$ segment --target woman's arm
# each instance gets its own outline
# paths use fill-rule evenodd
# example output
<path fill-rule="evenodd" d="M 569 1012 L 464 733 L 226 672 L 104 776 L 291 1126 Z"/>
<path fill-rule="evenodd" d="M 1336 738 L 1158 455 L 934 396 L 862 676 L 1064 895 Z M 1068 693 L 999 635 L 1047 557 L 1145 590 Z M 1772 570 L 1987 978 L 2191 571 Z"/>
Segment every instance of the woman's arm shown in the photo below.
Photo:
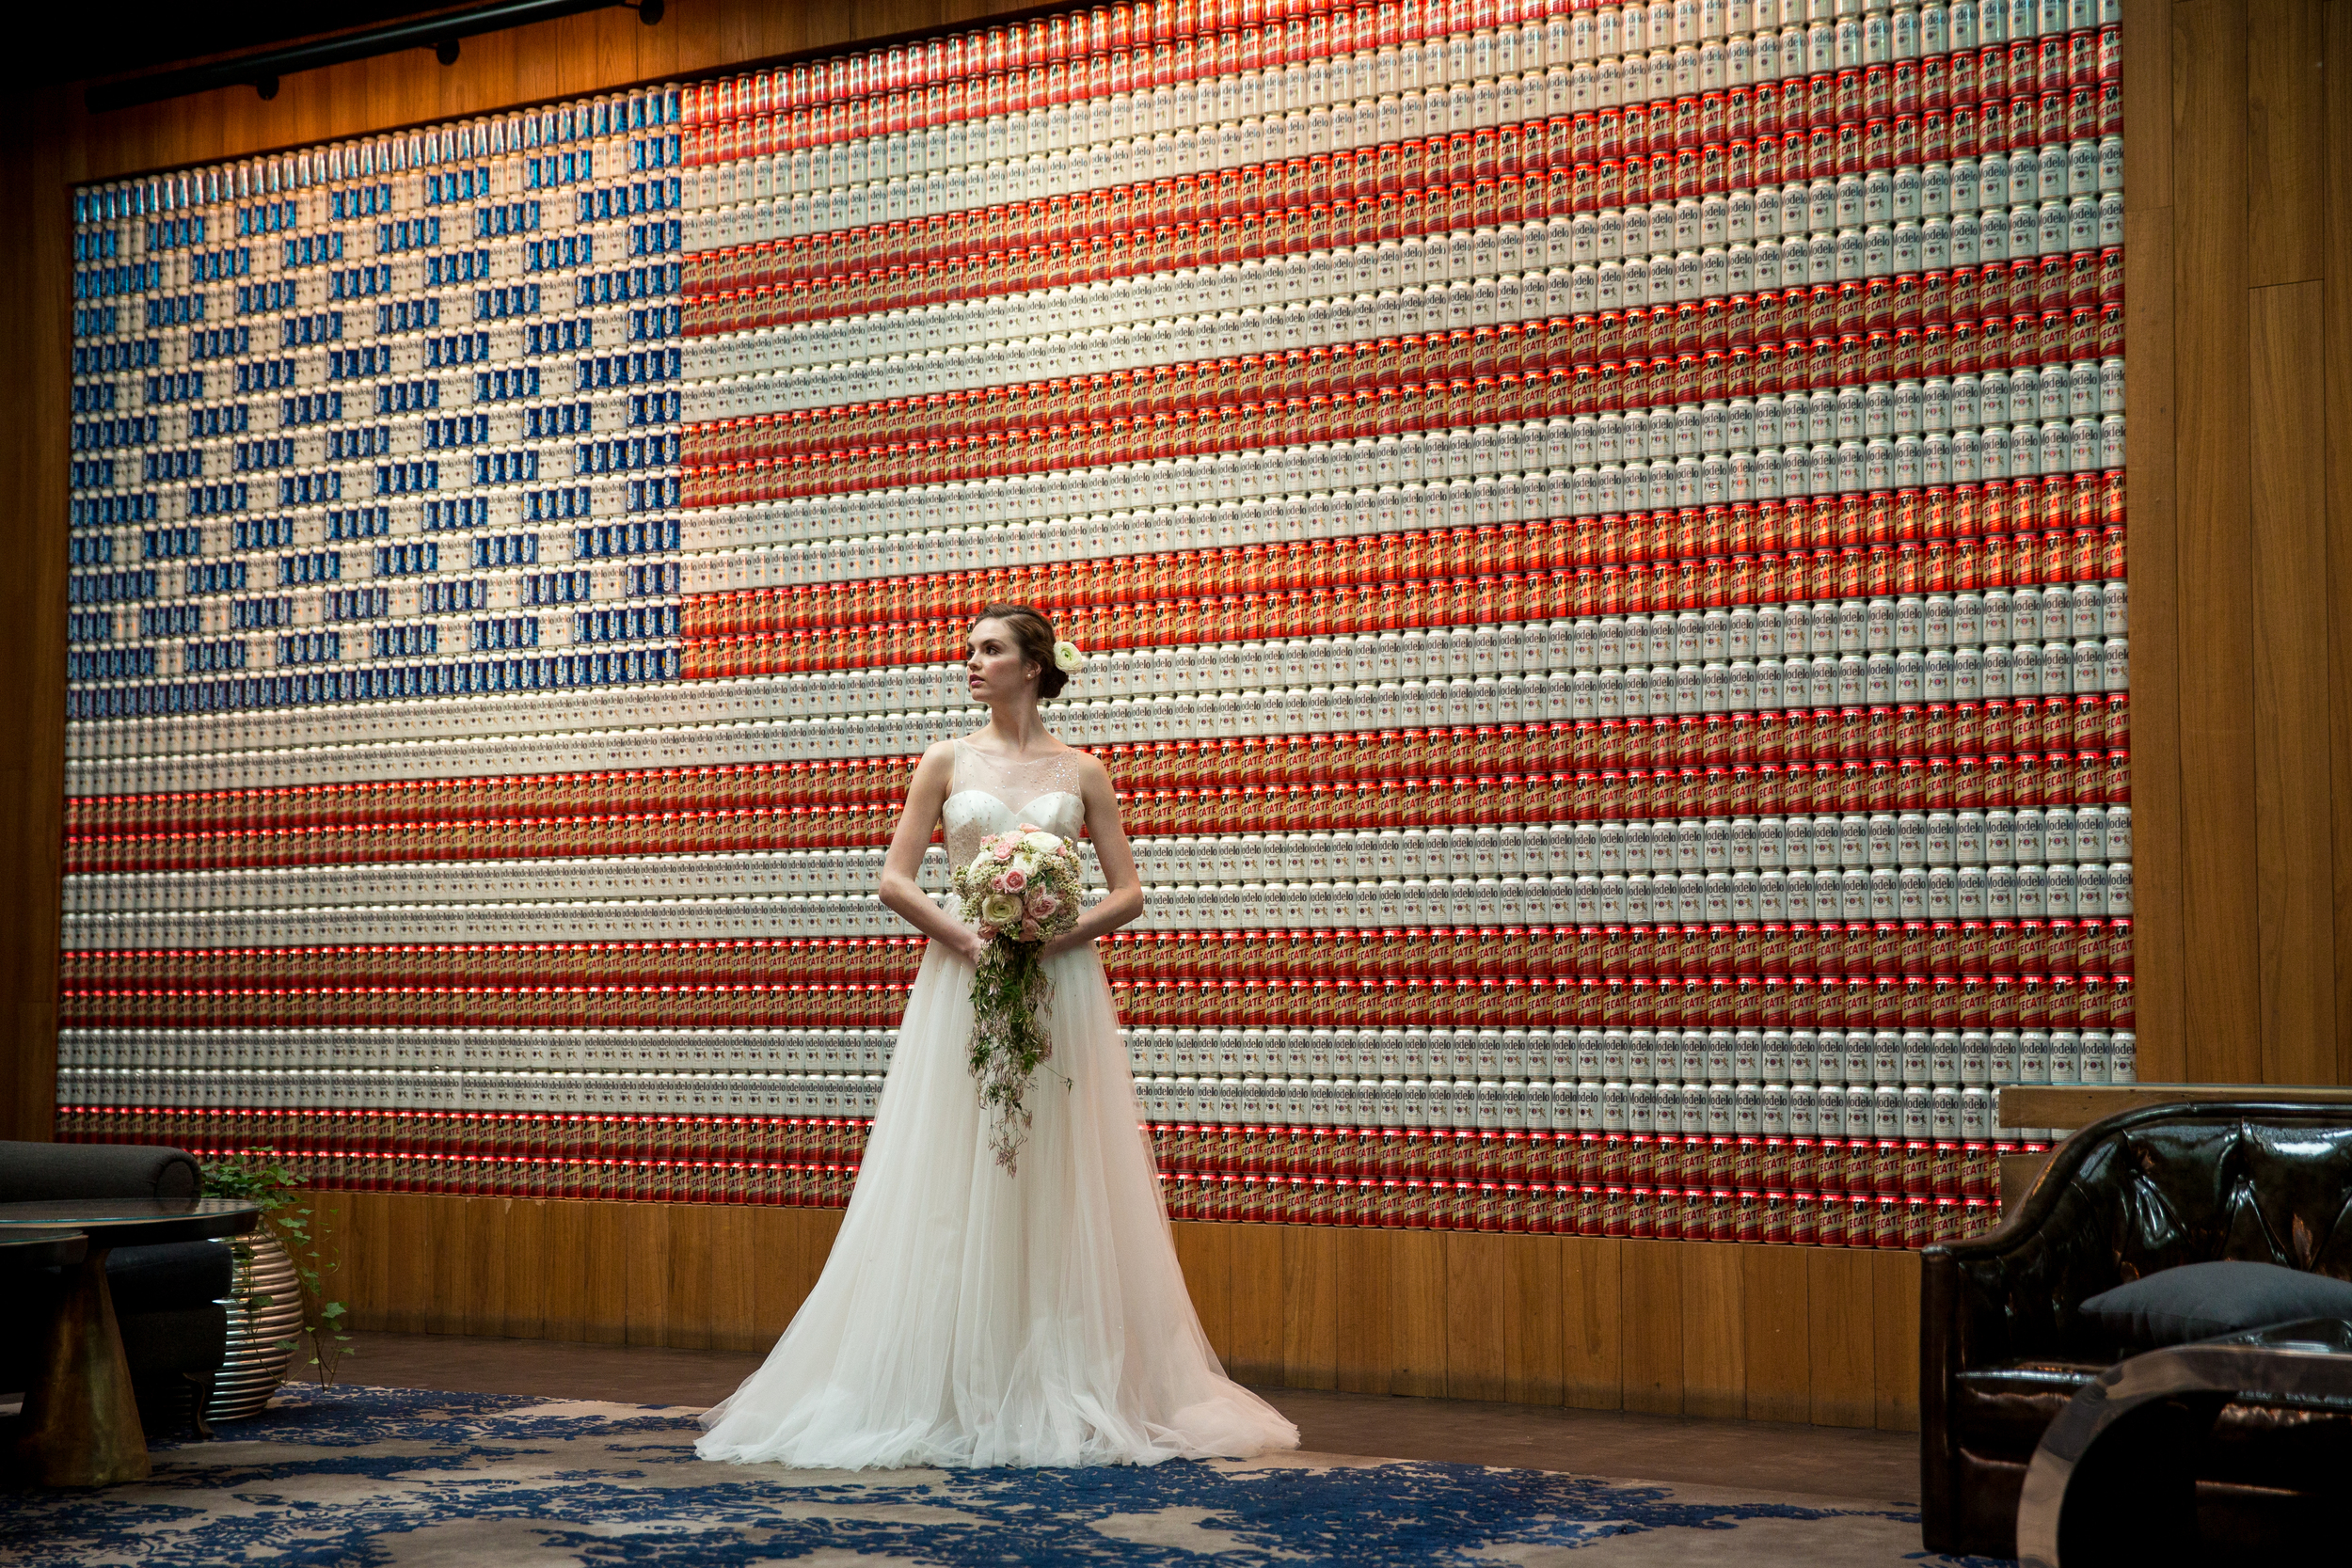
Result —
<path fill-rule="evenodd" d="M 952 741 L 937 743 L 926 752 L 910 782 L 905 806 L 887 852 L 877 888 L 880 901 L 934 941 L 976 964 L 984 949 L 977 933 L 946 912 L 916 885 L 915 878 L 949 791 L 953 768 Z"/>
<path fill-rule="evenodd" d="M 1111 780 L 1103 764 L 1089 756 L 1081 764 L 1082 790 L 1088 832 L 1108 889 L 1104 897 L 1083 914 L 1073 929 L 1044 943 L 1041 956 L 1049 958 L 1076 949 L 1135 920 L 1144 910 L 1144 895 L 1135 861 L 1120 817 Z"/>

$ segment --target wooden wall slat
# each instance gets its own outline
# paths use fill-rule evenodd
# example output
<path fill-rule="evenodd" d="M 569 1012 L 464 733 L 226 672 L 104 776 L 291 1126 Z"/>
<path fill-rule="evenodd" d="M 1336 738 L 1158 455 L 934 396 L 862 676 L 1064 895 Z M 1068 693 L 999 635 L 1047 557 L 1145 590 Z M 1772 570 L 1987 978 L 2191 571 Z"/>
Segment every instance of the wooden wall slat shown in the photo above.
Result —
<path fill-rule="evenodd" d="M 1918 1391 L 1919 1380 L 1921 1270 L 1916 1259 L 1900 1253 L 1882 1252 L 1870 1256 L 1873 1424 L 1883 1430 L 1915 1431 L 1919 1425 Z"/>
<path fill-rule="evenodd" d="M 2180 673 L 2183 629 L 2177 609 L 2181 570 L 2175 506 L 2172 212 L 2168 208 L 2127 209 L 2125 257 L 2128 339 L 2126 362 L 2129 592 L 2133 604 L 2130 641 L 2135 910 L 2135 990 L 2139 1078 L 2154 1083 L 2190 1079 L 2185 1042 L 2186 1005 L 2182 841 L 2184 826 Z"/>
<path fill-rule="evenodd" d="M 337 1230 L 329 1297 L 344 1301 L 355 1326 L 382 1316 L 389 1289 L 389 1248 L 384 1244 L 386 1197 L 373 1194 L 345 1194 L 324 1199 L 321 1207 L 331 1208 Z"/>
<path fill-rule="evenodd" d="M 1565 1249 L 1542 1237 L 1507 1237 L 1503 1239 L 1502 1322 L 1506 1387 L 1502 1397 L 1513 1403 L 1559 1404 L 1565 1400 L 1563 1348 L 1563 1265 Z"/>
<path fill-rule="evenodd" d="M 2352 431 L 2344 415 L 2352 409 L 2352 277 L 2347 278 L 2344 259 L 2352 254 L 2352 7 L 2336 4 L 2326 7 L 2322 170 L 2323 242 L 2330 271 L 2323 285 L 2324 397 L 2339 416 L 2325 425 L 2329 626 L 2330 779 L 2352 784 Z M 2334 1015 L 2335 1041 L 2333 1083 L 2352 1084 L 2352 788 L 2331 788 Z"/>
<path fill-rule="evenodd" d="M 2181 827 L 2185 1067 L 2191 1079 L 2246 1083 L 2261 1074 L 2254 832 L 2248 803 L 2254 799 L 2251 548 L 2248 535 L 2247 258 L 2248 125 L 2246 16 L 2239 0 L 2183 0 L 2174 7 L 2175 367 L 2180 385 L 2199 391 L 2175 404 L 2179 601 L 2180 755 L 2196 760 L 2183 774 Z"/>
<path fill-rule="evenodd" d="M 730 1207 L 711 1211 L 708 1237 L 710 1282 L 707 1349 L 738 1351 L 762 1348 L 771 1338 L 756 1333 L 754 1251 L 757 1227 L 752 1210 Z"/>
<path fill-rule="evenodd" d="M 2315 280 L 2324 273 L 2323 137 L 2325 0 L 2249 0 L 2247 18 L 2249 115 L 2248 282 L 2251 287 Z"/>
<path fill-rule="evenodd" d="M 1581 1408 L 1618 1409 L 1623 1403 L 1624 1360 L 1620 1326 L 1622 1319 L 1622 1242 L 1597 1238 L 1562 1239 L 1563 1260 L 1562 1310 L 1564 1403 Z"/>
<path fill-rule="evenodd" d="M 1729 1418 L 1744 1418 L 1747 1404 L 1745 1256 L 1753 1248 L 1738 1245 L 1699 1245 L 1658 1243 L 1676 1246 L 1680 1275 L 1682 1357 L 1682 1415 Z"/>
<path fill-rule="evenodd" d="M 1874 1380 L 1876 1373 L 1873 1254 L 1859 1250 L 1821 1248 L 1806 1253 L 1810 1421 L 1817 1425 L 1867 1427 L 1877 1423 Z"/>
<path fill-rule="evenodd" d="M 588 1292 L 582 1276 L 589 1255 L 590 1210 L 599 1206 L 582 1203 L 550 1203 L 544 1205 L 542 1231 L 548 1284 L 543 1317 L 545 1338 L 570 1340 L 588 1339 Z"/>
<path fill-rule="evenodd" d="M 596 1205 L 590 1211 L 585 1245 L 581 1254 L 582 1338 L 595 1343 L 626 1343 L 628 1338 L 628 1287 L 630 1263 L 625 1205 Z"/>
<path fill-rule="evenodd" d="M 1233 1342 L 1231 1331 L 1232 1247 L 1230 1226 L 1172 1227 L 1179 1259 L 1203 1333 L 1221 1356 L 1230 1358 Z"/>
<path fill-rule="evenodd" d="M 667 1330 L 660 1343 L 693 1349 L 710 1349 L 717 1307 L 714 1298 L 716 1219 L 740 1211 L 694 1205 L 672 1206 L 668 1255 L 663 1282 L 663 1320 Z"/>
<path fill-rule="evenodd" d="M 1447 1392 L 1446 1302 L 1448 1280 L 1444 1235 L 1431 1232 L 1403 1232 L 1393 1249 L 1388 1277 L 1390 1291 L 1390 1393 L 1441 1396 Z"/>
<path fill-rule="evenodd" d="M 2172 205 L 2174 189 L 2173 132 L 2172 0 L 2124 0 L 2126 357 L 2129 591 L 2135 610 L 2129 629 L 2135 870 L 2135 985 L 2140 1077 L 2153 1081 L 2185 1079 L 2179 563 L 2175 517 Z"/>
<path fill-rule="evenodd" d="M 668 1311 L 673 1248 L 673 1217 L 686 1207 L 659 1204 L 625 1205 L 621 1234 L 624 1250 L 625 1304 L 626 1323 L 624 1343 L 660 1346 L 671 1342 Z"/>
<path fill-rule="evenodd" d="M 1334 1315 L 1335 1387 L 1353 1393 L 1390 1393 L 1392 1295 L 1390 1276 L 1395 1254 L 1383 1243 L 1384 1232 L 1342 1228 L 1334 1238 L 1336 1290 Z"/>
<path fill-rule="evenodd" d="M 2336 1053 L 2330 707 L 2328 652 L 2330 613 L 2326 489 L 2328 404 L 2325 391 L 2322 284 L 2312 281 L 2252 289 L 2248 353 L 2251 404 L 2250 521 L 2256 602 L 2262 607 L 2255 666 L 2255 741 L 2259 936 L 2261 943 L 2261 1080 L 2317 1084 L 2332 1078 Z"/>
<path fill-rule="evenodd" d="M 1259 1225 L 1231 1227 L 1228 1361 L 1232 1375 L 1244 1382 L 1276 1381 L 1282 1375 L 1285 1314 L 1282 1227 Z"/>
<path fill-rule="evenodd" d="M 1497 1401 L 1506 1398 L 1509 1379 L 1505 1354 L 1503 1275 L 1506 1236 L 1457 1231 L 1444 1236 L 1446 1302 L 1445 1337 L 1448 1396 L 1460 1399 Z"/>
<path fill-rule="evenodd" d="M 489 1332 L 511 1338 L 540 1338 L 545 1332 L 551 1262 L 548 1255 L 548 1204 L 527 1199 L 510 1200 L 501 1212 L 503 1230 L 494 1253 L 494 1264 L 504 1274 L 504 1315 L 501 1326 Z"/>
<path fill-rule="evenodd" d="M 1684 1390 L 1681 1243 L 1628 1240 L 1620 1244 L 1620 1335 L 1622 1346 L 1623 1409 L 1671 1416 L 1682 1413 Z"/>
<path fill-rule="evenodd" d="M 2172 200 L 2172 142 L 2170 119 L 2172 24 L 2170 0 L 2122 0 L 2122 41 L 2125 122 L 2124 172 L 2127 211 L 2169 207 Z"/>
<path fill-rule="evenodd" d="M 492 1197 L 469 1199 L 465 1206 L 460 1265 L 469 1334 L 501 1335 L 508 1316 L 506 1297 L 508 1276 L 500 1260 L 500 1240 L 511 1219 L 505 1211 L 511 1200 Z"/>
<path fill-rule="evenodd" d="M 1339 1361 L 1336 1300 L 1342 1289 L 1338 1269 L 1338 1239 L 1342 1232 L 1332 1227 L 1282 1227 L 1280 1245 L 1284 1304 L 1279 1380 L 1285 1387 L 1327 1388 L 1336 1386 Z"/>
<path fill-rule="evenodd" d="M 752 1308 L 751 1335 L 754 1345 L 772 1343 L 783 1335 L 806 1292 L 803 1280 L 803 1259 L 808 1247 L 801 1233 L 803 1228 L 754 1220 L 755 1233 L 747 1256 Z"/>
<path fill-rule="evenodd" d="M 395 1315 L 393 1326 L 420 1332 L 443 1310 L 433 1265 L 434 1230 L 451 1206 L 396 1204 L 389 1206 L 388 1240 L 390 1260 L 388 1277 Z"/>
<path fill-rule="evenodd" d="M 1806 1254 L 1801 1249 L 1753 1245 L 1740 1247 L 1743 1273 L 1741 1322 L 1745 1334 L 1742 1360 L 1746 1399 L 1744 1414 L 1748 1419 L 1803 1423 L 1810 1420 L 1811 1358 Z"/>

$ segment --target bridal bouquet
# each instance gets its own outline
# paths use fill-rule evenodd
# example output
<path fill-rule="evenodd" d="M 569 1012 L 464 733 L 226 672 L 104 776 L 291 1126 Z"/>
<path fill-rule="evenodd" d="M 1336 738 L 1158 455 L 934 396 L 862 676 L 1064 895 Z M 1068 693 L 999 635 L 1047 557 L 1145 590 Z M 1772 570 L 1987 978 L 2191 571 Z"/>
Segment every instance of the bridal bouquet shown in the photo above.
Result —
<path fill-rule="evenodd" d="M 1083 866 L 1074 845 L 1027 823 L 986 840 L 971 863 L 952 872 L 963 916 L 978 921 L 978 933 L 987 946 L 977 967 L 971 994 L 976 1017 L 968 1059 L 983 1103 L 993 1111 L 992 1143 L 998 1163 L 1013 1172 L 1019 1145 L 1033 1117 L 1023 1101 L 1036 1067 L 1050 1058 L 1052 1046 L 1041 1019 L 1052 999 L 1052 986 L 1041 967 L 1041 944 L 1076 925 Z"/>

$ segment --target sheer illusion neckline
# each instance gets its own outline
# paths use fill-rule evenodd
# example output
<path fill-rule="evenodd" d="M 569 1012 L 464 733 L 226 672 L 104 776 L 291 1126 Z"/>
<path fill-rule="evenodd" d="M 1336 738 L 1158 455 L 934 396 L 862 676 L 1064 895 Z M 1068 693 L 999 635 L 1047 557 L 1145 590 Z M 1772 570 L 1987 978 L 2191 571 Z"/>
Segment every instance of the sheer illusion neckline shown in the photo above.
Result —
<path fill-rule="evenodd" d="M 1017 813 L 1055 794 L 1077 794 L 1077 760 L 1083 753 L 1073 747 L 1026 759 L 1004 758 L 981 749 L 960 737 L 955 742 L 954 794 L 984 793 Z"/>
<path fill-rule="evenodd" d="M 1026 824 L 1074 841 L 1084 827 L 1077 758 L 1084 754 L 1073 749 L 1032 758 L 1010 761 L 997 758 L 960 738 L 955 742 L 953 788 L 942 814 L 951 862 L 967 864 L 989 834 Z"/>

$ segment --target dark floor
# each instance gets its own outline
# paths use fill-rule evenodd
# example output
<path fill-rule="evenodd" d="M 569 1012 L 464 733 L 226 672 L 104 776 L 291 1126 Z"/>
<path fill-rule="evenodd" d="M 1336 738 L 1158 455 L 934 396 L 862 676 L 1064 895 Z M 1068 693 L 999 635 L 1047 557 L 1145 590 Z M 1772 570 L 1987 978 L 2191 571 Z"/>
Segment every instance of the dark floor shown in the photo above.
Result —
<path fill-rule="evenodd" d="M 1300 1427 L 1304 1449 L 1318 1452 L 1565 1470 L 1616 1479 L 1697 1483 L 1915 1506 L 1919 1493 L 1916 1435 L 1836 1428 L 1647 1416 L 1461 1401 L 1266 1388 L 1259 1391 Z M 342 1380 L 367 1385 L 700 1406 L 723 1398 L 762 1358 L 744 1354 L 454 1336 L 369 1333 L 355 1335 Z"/>

